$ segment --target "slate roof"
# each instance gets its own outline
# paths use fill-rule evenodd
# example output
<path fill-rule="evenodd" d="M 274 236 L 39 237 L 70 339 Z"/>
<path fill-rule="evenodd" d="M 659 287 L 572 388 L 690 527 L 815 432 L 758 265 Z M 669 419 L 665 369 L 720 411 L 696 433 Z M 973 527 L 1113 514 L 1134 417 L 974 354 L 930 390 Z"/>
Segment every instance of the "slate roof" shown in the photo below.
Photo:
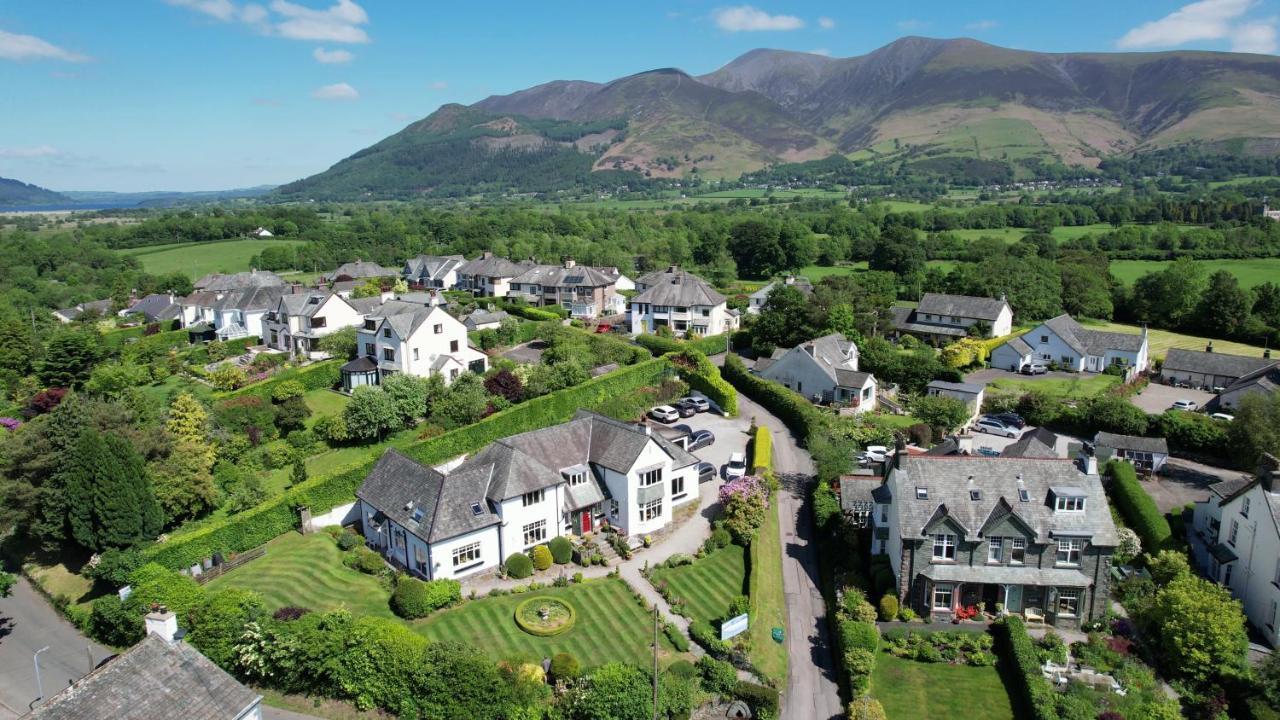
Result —
<path fill-rule="evenodd" d="M 1174 370 L 1184 372 L 1239 378 L 1265 368 L 1280 365 L 1280 361 L 1268 358 L 1254 357 L 1172 348 L 1167 351 L 1163 365 L 1164 371 Z"/>
<path fill-rule="evenodd" d="M 985 389 L 985 385 L 980 385 L 972 383 L 956 382 L 952 382 L 937 380 L 933 380 L 928 384 L 927 388 L 951 392 L 975 395 L 982 393 Z"/>
<path fill-rule="evenodd" d="M 380 457 L 356 493 L 358 498 L 376 508 L 382 514 L 427 542 L 435 542 L 501 523 L 486 500 L 485 491 L 489 478 L 487 473 L 460 469 L 446 476 L 411 459 L 394 449 L 389 449 Z M 473 503 L 479 503 L 481 512 L 477 515 L 472 508 Z M 420 519 L 414 520 L 415 511 L 421 511 Z"/>
<path fill-rule="evenodd" d="M 462 275 L 492 277 L 502 277 L 513 278 L 523 273 L 530 265 L 523 263 L 516 263 L 504 258 L 496 256 L 487 252 L 475 259 L 464 263 L 458 268 L 457 272 Z"/>
<path fill-rule="evenodd" d="M 726 298 L 715 290 L 709 283 L 696 275 L 680 269 L 674 265 L 666 270 L 648 274 L 636 281 L 646 286 L 645 290 L 632 298 L 631 302 L 662 306 L 715 306 L 725 303 Z"/>
<path fill-rule="evenodd" d="M 1240 477 L 1223 480 L 1209 486 L 1209 490 L 1214 494 L 1225 499 L 1233 496 L 1253 482 L 1251 478 L 1242 475 Z"/>
<path fill-rule="evenodd" d="M 1094 439 L 1095 446 L 1168 455 L 1168 446 L 1165 438 L 1142 437 L 1117 434 L 1099 431 Z"/>
<path fill-rule="evenodd" d="M 1043 428 L 1035 428 L 1034 430 L 1024 433 L 1019 439 L 1002 450 L 1001 456 L 1008 458 L 1059 458 L 1056 448 L 1058 437 L 1055 433 Z"/>
<path fill-rule="evenodd" d="M 405 265 L 404 274 L 413 278 L 438 278 L 448 274 L 452 270 L 456 270 L 466 262 L 465 258 L 460 255 L 440 256 L 420 255 L 408 260 Z"/>
<path fill-rule="evenodd" d="M 287 282 L 273 272 L 258 270 L 253 270 L 231 274 L 210 273 L 195 281 L 192 286 L 196 290 L 220 291 L 239 290 L 255 287 L 284 286 Z"/>
<path fill-rule="evenodd" d="M 499 323 L 509 317 L 508 313 L 500 310 L 498 311 L 476 310 L 462 318 L 463 323 L 471 330 L 480 325 L 495 323 Z"/>
<path fill-rule="evenodd" d="M 794 276 L 780 280 L 776 280 L 769 283 L 760 289 L 750 294 L 751 298 L 767 299 L 768 295 L 775 288 L 780 286 L 788 286 L 793 287 L 807 297 L 813 294 L 814 289 L 811 281 L 807 278 L 803 276 Z"/>
<path fill-rule="evenodd" d="M 172 295 L 165 293 L 149 294 L 139 300 L 123 313 L 127 315 L 142 315 L 147 321 L 157 321 L 176 317 L 180 308 Z"/>
<path fill-rule="evenodd" d="M 1095 545 L 1116 546 L 1116 532 L 1099 476 L 1084 475 L 1071 460 L 967 456 L 926 456 L 906 456 L 890 476 L 890 485 L 903 538 L 924 538 L 926 528 L 935 518 L 948 517 L 965 528 L 969 539 L 976 538 L 990 519 L 1012 513 L 1035 532 L 1038 543 L 1057 535 L 1090 534 Z M 1069 488 L 1080 491 L 1086 498 L 1085 512 L 1054 513 L 1050 488 Z M 916 487 L 927 487 L 928 497 L 920 500 L 916 494 Z M 1019 487 L 1028 490 L 1029 502 L 1019 501 Z M 974 488 L 982 490 L 981 500 L 972 500 L 969 491 Z"/>
<path fill-rule="evenodd" d="M 839 368 L 835 369 L 836 383 L 839 387 L 854 388 L 861 388 L 865 385 L 867 381 L 873 378 L 872 373 Z"/>
<path fill-rule="evenodd" d="M 832 333 L 809 341 L 790 349 L 775 348 L 771 357 L 757 360 L 753 368 L 758 372 L 764 372 L 784 357 L 794 354 L 803 361 L 811 362 L 837 386 L 861 388 L 872 374 L 855 370 L 857 362 L 857 347 L 840 333 Z"/>
<path fill-rule="evenodd" d="M 1045 568 L 1029 566 L 992 565 L 931 564 L 923 567 L 919 573 L 925 577 L 938 582 L 968 582 L 1049 586 L 1086 587 L 1090 585 L 1088 577 L 1078 570 L 1065 568 Z"/>
<path fill-rule="evenodd" d="M 602 287 L 615 284 L 616 278 L 592 267 L 576 265 L 570 269 L 560 265 L 534 265 L 512 279 L 512 283 L 540 285 L 544 287 Z"/>
<path fill-rule="evenodd" d="M 110 312 L 113 302 L 110 298 L 106 299 L 81 303 L 69 308 L 60 309 L 55 311 L 56 314 L 68 320 L 73 320 L 77 318 L 85 312 L 90 311 L 104 314 Z"/>
<path fill-rule="evenodd" d="M 848 511 L 869 509 L 876 501 L 876 492 L 883 484 L 883 478 L 873 473 L 865 475 L 861 474 L 842 475 L 839 480 L 840 503 L 843 510 Z"/>
<path fill-rule="evenodd" d="M 400 339 L 407 339 L 423 325 L 434 319 L 452 318 L 441 306 L 429 306 L 397 300 L 387 300 L 368 312 L 366 319 L 380 319 L 392 328 Z"/>
<path fill-rule="evenodd" d="M 314 291 L 302 293 L 295 293 L 282 296 L 277 307 L 289 316 L 313 317 L 331 298 L 336 298 L 338 302 L 350 304 L 340 296 L 330 291 Z"/>
<path fill-rule="evenodd" d="M 116 720 L 168 720 L 177 717 L 187 720 L 233 720 L 260 701 L 261 696 L 241 684 L 190 645 L 180 641 L 172 644 L 152 633 L 143 640 L 35 708 L 25 717 L 42 720 L 97 720 L 101 718 Z"/>
<path fill-rule="evenodd" d="M 1009 306 L 1005 300 L 981 297 L 932 293 L 925 293 L 921 298 L 915 311 L 936 315 L 981 319 L 989 322 L 997 319 L 1002 310 Z"/>
<path fill-rule="evenodd" d="M 345 276 L 352 279 L 360 279 L 399 276 L 400 272 L 394 269 L 384 267 L 377 263 L 358 260 L 358 261 L 345 263 L 333 271 L 322 276 L 327 281 L 334 281 L 338 278 Z"/>
<path fill-rule="evenodd" d="M 1259 369 L 1239 378 L 1227 387 L 1224 392 L 1240 391 L 1255 385 L 1259 391 L 1266 393 L 1273 393 L 1280 389 L 1280 361 L 1272 365 Z"/>
<path fill-rule="evenodd" d="M 1102 356 L 1108 351 L 1138 352 L 1146 339 L 1140 334 L 1121 333 L 1086 329 L 1065 313 L 1042 323 L 1080 355 Z"/>
<path fill-rule="evenodd" d="M 1032 347 L 1020 336 L 1010 339 L 1006 344 L 1021 356 L 1026 356 L 1032 352 Z"/>
<path fill-rule="evenodd" d="M 283 286 L 260 286 L 237 291 L 229 291 L 224 293 L 211 304 L 215 310 L 228 310 L 232 309 L 244 311 L 273 309 L 277 305 L 280 298 L 290 293 L 290 288 Z"/>
<path fill-rule="evenodd" d="M 968 332 L 965 327 L 928 323 L 915 322 L 915 308 L 894 305 L 890 308 L 893 326 L 900 331 L 913 332 L 960 337 L 967 336 Z"/>

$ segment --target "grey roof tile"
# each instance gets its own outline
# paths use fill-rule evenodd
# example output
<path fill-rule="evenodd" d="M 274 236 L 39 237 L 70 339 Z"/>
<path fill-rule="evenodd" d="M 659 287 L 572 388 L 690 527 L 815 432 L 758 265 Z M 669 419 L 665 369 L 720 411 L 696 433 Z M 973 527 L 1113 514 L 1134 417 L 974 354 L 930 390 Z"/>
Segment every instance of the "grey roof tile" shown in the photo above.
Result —
<path fill-rule="evenodd" d="M 981 297 L 932 293 L 925 293 L 918 302 L 917 311 L 937 315 L 982 319 L 988 321 L 995 321 L 1007 304 L 1006 300 Z"/>
<path fill-rule="evenodd" d="M 1095 446 L 1152 453 L 1169 454 L 1166 438 L 1132 436 L 1099 431 L 1094 439 Z"/>
<path fill-rule="evenodd" d="M 1029 432 L 1024 433 L 1021 438 L 1006 447 L 1001 453 L 1001 457 L 1012 458 L 1059 458 L 1056 448 L 1058 437 L 1055 433 L 1043 428 L 1037 428 Z"/>
<path fill-rule="evenodd" d="M 1236 355 L 1214 352 L 1196 351 L 1177 348 L 1172 348 L 1167 351 L 1162 367 L 1164 371 L 1177 371 L 1240 378 L 1265 368 L 1280 365 L 1280 361 L 1274 359 Z"/>
<path fill-rule="evenodd" d="M 631 299 L 631 303 L 643 303 L 662 306 L 715 306 L 725 302 L 726 298 L 715 290 L 708 282 L 693 274 L 673 266 L 664 271 L 647 274 L 637 282 L 646 286 L 646 289 Z"/>

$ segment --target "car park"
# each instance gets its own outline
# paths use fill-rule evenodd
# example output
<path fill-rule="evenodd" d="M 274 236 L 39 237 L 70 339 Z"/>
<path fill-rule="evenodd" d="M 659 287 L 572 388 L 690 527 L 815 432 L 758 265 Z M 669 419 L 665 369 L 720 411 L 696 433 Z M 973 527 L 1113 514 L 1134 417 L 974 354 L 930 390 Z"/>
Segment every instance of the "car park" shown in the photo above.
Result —
<path fill-rule="evenodd" d="M 1173 409 L 1193 412 L 1198 409 L 1198 404 L 1192 400 L 1184 399 L 1179 399 L 1174 402 L 1171 407 Z"/>
<path fill-rule="evenodd" d="M 1030 363 L 1022 368 L 1021 373 L 1027 375 L 1036 375 L 1045 374 L 1049 371 L 1047 365 L 1040 363 Z"/>
<path fill-rule="evenodd" d="M 697 412 L 696 407 L 690 403 L 682 400 L 673 404 L 674 409 L 676 410 L 681 418 L 686 418 L 693 417 Z"/>
<path fill-rule="evenodd" d="M 693 395 L 683 398 L 678 402 L 690 404 L 695 408 L 696 412 L 707 412 L 710 408 L 710 403 L 706 397 Z"/>
<path fill-rule="evenodd" d="M 673 407 L 666 405 L 658 406 L 651 409 L 648 414 L 651 418 L 660 422 L 667 423 L 674 422 L 680 418 L 680 415 Z"/>
<path fill-rule="evenodd" d="M 1019 429 L 1008 426 L 992 418 L 983 418 L 973 425 L 975 432 L 982 432 L 1010 438 L 1016 438 L 1019 434 Z"/>
<path fill-rule="evenodd" d="M 726 479 L 733 479 L 743 477 L 746 473 L 746 461 L 744 453 L 740 452 L 735 452 L 731 454 L 728 462 L 725 466 L 724 473 Z"/>
<path fill-rule="evenodd" d="M 715 442 L 715 435 L 709 430 L 697 430 L 690 436 L 685 450 L 692 451 L 708 447 Z"/>
<path fill-rule="evenodd" d="M 710 482 L 716 479 L 717 472 L 715 467 L 712 463 L 706 462 L 700 462 L 697 467 L 698 478 L 700 483 Z"/>

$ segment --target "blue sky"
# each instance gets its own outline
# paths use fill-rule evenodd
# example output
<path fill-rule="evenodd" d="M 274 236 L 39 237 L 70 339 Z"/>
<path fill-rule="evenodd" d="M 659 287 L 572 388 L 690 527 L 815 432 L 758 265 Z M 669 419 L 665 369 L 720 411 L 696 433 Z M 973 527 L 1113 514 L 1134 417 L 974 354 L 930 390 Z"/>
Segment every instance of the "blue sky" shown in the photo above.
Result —
<path fill-rule="evenodd" d="M 317 172 L 449 102 L 467 103 L 555 79 L 607 80 L 656 67 L 676 66 L 694 74 L 709 72 L 754 47 L 773 47 L 843 56 L 864 54 L 901 36 L 974 37 L 994 44 L 1041 51 L 1102 51 L 1186 48 L 1276 53 L 1280 0 L 1201 0 L 1197 2 L 1078 0 L 1071 2 L 763 2 L 748 5 L 694 0 L 655 0 L 637 3 L 561 0 L 542 2 L 442 2 L 435 0 L 133 0 L 120 2 L 41 1 L 0 3 L 0 83 L 5 111 L 0 113 L 0 174 L 61 190 L 200 190 L 282 183 Z"/>

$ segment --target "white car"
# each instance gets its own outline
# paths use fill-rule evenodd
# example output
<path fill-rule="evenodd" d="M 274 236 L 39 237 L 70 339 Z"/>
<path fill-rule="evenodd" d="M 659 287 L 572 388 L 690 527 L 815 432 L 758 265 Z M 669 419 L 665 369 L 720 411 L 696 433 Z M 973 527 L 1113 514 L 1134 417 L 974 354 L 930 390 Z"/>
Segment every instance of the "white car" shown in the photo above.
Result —
<path fill-rule="evenodd" d="M 743 477 L 746 473 L 746 461 L 744 453 L 740 452 L 735 452 L 731 454 L 728 462 L 725 466 L 724 474 L 727 480 Z"/>
<path fill-rule="evenodd" d="M 1009 427 L 998 421 L 991 418 L 983 418 L 974 424 L 974 430 L 978 432 L 983 432 L 1010 438 L 1017 438 L 1020 432 L 1015 428 Z"/>
<path fill-rule="evenodd" d="M 1234 420 L 1234 415 L 1226 413 L 1218 412 L 1217 413 L 1213 413 L 1210 417 L 1214 419 L 1223 421 L 1230 422 Z"/>
<path fill-rule="evenodd" d="M 1194 412 L 1198 408 L 1198 404 L 1193 401 L 1185 399 L 1176 400 L 1172 405 L 1172 409 Z"/>
<path fill-rule="evenodd" d="M 867 447 L 858 456 L 858 461 L 860 465 L 867 465 L 871 463 L 882 463 L 887 461 L 892 452 L 885 446 L 873 445 Z"/>
<path fill-rule="evenodd" d="M 665 405 L 653 407 L 649 412 L 648 415 L 655 420 L 665 423 L 669 423 L 674 422 L 680 418 L 679 412 L 671 406 Z"/>

